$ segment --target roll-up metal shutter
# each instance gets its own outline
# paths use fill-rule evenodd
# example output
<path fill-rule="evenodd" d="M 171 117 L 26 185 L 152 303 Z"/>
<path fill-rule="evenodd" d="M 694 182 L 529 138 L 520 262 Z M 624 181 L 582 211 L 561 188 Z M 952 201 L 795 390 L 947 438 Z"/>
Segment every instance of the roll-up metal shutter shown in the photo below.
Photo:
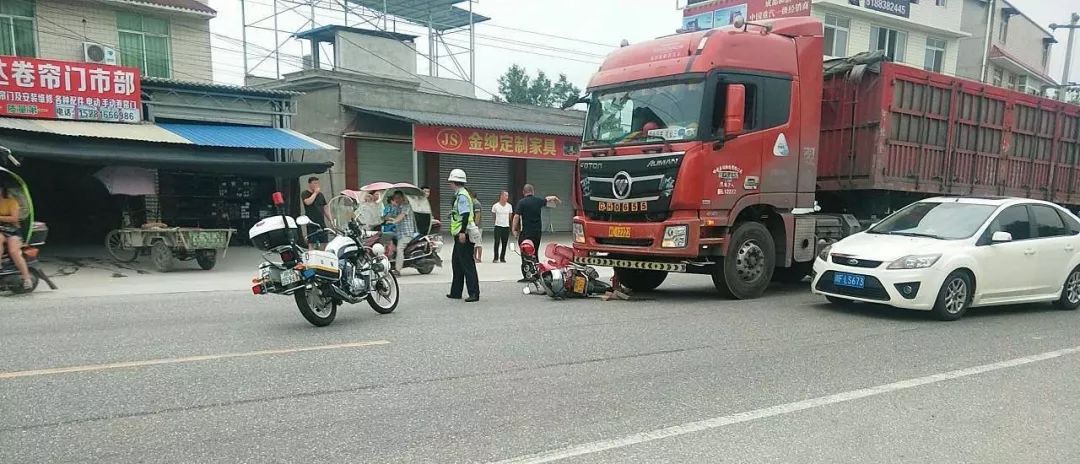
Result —
<path fill-rule="evenodd" d="M 381 181 L 393 183 L 413 181 L 413 169 L 412 148 L 410 143 L 395 142 L 372 140 L 357 140 L 357 144 L 359 182 L 361 186 L 374 182 Z"/>
<path fill-rule="evenodd" d="M 563 202 L 557 207 L 543 209 L 543 226 L 545 232 L 567 232 L 571 230 L 573 214 L 572 201 L 572 193 L 575 163 L 562 161 L 528 160 L 526 167 L 526 181 L 534 186 L 537 195 L 543 197 L 554 195 L 559 197 Z"/>
<path fill-rule="evenodd" d="M 501 192 L 510 190 L 512 180 L 511 173 L 512 160 L 507 158 L 484 156 L 474 156 L 439 154 L 440 179 L 447 179 L 452 169 L 463 169 L 466 173 L 468 181 L 467 188 L 478 197 L 482 205 L 481 218 L 481 227 L 486 230 L 493 230 L 493 224 L 491 210 L 491 205 L 497 201 Z M 444 201 L 442 209 L 446 217 L 452 196 L 448 191 L 440 201 Z"/>

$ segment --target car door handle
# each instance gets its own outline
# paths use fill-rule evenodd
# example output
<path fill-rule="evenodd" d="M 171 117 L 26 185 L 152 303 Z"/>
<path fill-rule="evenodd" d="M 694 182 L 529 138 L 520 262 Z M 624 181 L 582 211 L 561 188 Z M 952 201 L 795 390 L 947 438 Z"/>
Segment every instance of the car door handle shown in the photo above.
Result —
<path fill-rule="evenodd" d="M 1033 249 L 1028 249 L 1024 251 L 1024 254 L 1029 256 L 1032 255 L 1033 255 L 1037 252 Z"/>
<path fill-rule="evenodd" d="M 1068 245 L 1065 247 L 1065 251 L 1070 252 L 1074 251 L 1074 247 L 1072 245 Z"/>

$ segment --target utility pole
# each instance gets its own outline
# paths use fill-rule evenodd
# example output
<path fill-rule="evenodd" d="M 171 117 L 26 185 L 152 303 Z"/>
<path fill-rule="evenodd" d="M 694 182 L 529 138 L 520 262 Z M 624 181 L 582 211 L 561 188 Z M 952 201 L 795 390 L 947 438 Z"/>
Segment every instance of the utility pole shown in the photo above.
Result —
<path fill-rule="evenodd" d="M 1080 28 L 1080 14 L 1074 12 L 1071 16 L 1069 25 L 1050 24 L 1050 28 L 1053 32 L 1060 28 L 1069 29 L 1063 74 L 1058 93 L 1058 99 L 1062 101 L 1066 100 L 1066 89 L 1069 84 L 1069 77 L 1072 58 L 1075 32 L 1077 28 Z"/>
<path fill-rule="evenodd" d="M 988 63 L 993 41 L 994 22 L 997 8 L 997 0 L 989 0 L 988 5 L 987 24 L 985 32 L 985 39 L 980 68 L 980 82 L 988 82 L 988 73 L 989 67 Z"/>

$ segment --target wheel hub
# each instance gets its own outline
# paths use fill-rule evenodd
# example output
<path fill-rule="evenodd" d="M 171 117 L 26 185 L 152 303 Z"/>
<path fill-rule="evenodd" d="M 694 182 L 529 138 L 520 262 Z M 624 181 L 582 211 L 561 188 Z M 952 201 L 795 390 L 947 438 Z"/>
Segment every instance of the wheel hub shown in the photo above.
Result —
<path fill-rule="evenodd" d="M 944 301 L 945 310 L 951 314 L 957 314 L 964 308 L 967 302 L 968 291 L 966 283 L 961 278 L 957 278 L 950 281 L 946 289 Z"/>
<path fill-rule="evenodd" d="M 1075 271 L 1070 274 L 1065 287 L 1067 301 L 1071 304 L 1076 304 L 1080 303 L 1080 271 Z"/>
<path fill-rule="evenodd" d="M 745 282 L 751 282 L 761 277 L 765 272 L 765 263 L 766 261 L 763 250 L 755 240 L 750 240 L 743 243 L 737 252 L 735 257 L 736 261 L 735 270 L 739 278 Z"/>

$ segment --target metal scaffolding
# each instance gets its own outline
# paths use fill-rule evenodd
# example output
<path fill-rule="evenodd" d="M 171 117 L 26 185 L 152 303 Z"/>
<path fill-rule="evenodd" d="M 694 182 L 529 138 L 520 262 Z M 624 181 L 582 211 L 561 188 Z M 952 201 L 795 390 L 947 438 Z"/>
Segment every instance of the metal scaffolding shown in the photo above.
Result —
<path fill-rule="evenodd" d="M 406 32 L 427 37 L 427 52 L 417 51 L 428 64 L 428 75 L 438 77 L 444 71 L 450 73 L 445 77 L 454 77 L 475 84 L 475 24 L 491 19 L 473 12 L 473 5 L 478 0 L 240 0 L 243 64 L 245 77 L 271 77 L 279 80 L 285 71 L 305 69 L 314 55 L 328 57 L 332 55 L 305 49 L 303 42 L 293 37 L 298 33 L 324 26 L 337 25 L 389 32 Z M 284 50 L 298 46 L 300 54 L 291 54 Z M 261 45 L 272 41 L 273 47 Z M 456 6 L 468 2 L 467 8 Z M 465 55 L 469 63 L 462 63 Z M 272 59 L 272 70 L 267 69 Z"/>

